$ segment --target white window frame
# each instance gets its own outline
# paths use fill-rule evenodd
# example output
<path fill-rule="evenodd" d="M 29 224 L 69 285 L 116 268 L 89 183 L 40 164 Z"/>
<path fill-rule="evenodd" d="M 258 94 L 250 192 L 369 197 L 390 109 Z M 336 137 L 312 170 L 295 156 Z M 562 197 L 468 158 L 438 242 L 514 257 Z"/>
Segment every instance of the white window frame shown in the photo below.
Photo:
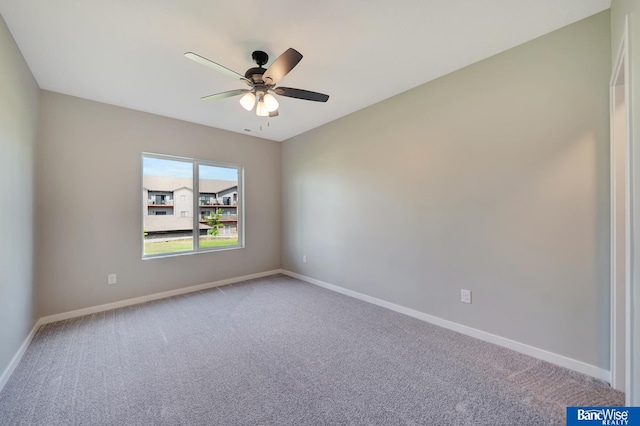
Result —
<path fill-rule="evenodd" d="M 193 168 L 192 176 L 193 182 L 193 187 L 192 206 L 194 214 L 192 215 L 193 221 L 193 249 L 186 251 L 149 254 L 144 253 L 145 242 L 144 229 L 144 217 L 146 212 L 143 209 L 140 214 L 142 243 L 141 249 L 142 255 L 142 259 L 153 259 L 203 253 L 241 249 L 245 247 L 244 226 L 245 221 L 244 210 L 244 169 L 243 165 L 216 161 L 169 155 L 146 152 L 142 152 L 141 157 L 140 181 L 141 183 L 140 191 L 143 201 L 147 201 L 144 198 L 144 158 L 150 158 L 191 163 Z M 199 191 L 199 165 L 227 168 L 237 170 L 237 190 L 238 194 L 237 207 L 237 222 L 238 244 L 218 247 L 203 248 L 199 247 L 200 240 L 199 223 L 200 218 Z"/>

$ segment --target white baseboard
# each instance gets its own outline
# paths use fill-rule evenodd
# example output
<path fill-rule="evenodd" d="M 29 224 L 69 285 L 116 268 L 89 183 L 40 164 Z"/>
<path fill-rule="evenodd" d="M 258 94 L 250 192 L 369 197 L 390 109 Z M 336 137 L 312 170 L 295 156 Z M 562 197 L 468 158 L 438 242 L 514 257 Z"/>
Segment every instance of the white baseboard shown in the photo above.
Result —
<path fill-rule="evenodd" d="M 488 342 L 555 364 L 610 383 L 611 379 L 610 371 L 561 355 L 496 335 L 434 316 L 383 300 L 331 284 L 284 269 L 281 273 L 324 288 L 374 304 L 427 322 L 439 326 Z"/>
<path fill-rule="evenodd" d="M 0 392 L 4 388 L 10 377 L 21 360 L 28 347 L 36 333 L 39 328 L 42 324 L 41 320 L 36 321 L 36 322 L 20 347 L 0 377 Z"/>
<path fill-rule="evenodd" d="M 203 284 L 178 289 L 124 300 L 95 306 L 48 316 L 40 318 L 40 324 L 45 324 L 105 311 L 118 308 L 134 305 L 175 296 L 217 287 L 257 278 L 283 273 L 281 269 L 267 271 Z"/>

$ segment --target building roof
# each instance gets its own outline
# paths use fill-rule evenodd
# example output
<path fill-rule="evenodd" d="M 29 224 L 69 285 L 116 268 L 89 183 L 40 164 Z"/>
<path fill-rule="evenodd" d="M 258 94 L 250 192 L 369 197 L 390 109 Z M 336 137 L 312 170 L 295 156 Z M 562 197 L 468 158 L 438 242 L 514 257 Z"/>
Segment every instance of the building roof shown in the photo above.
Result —
<path fill-rule="evenodd" d="M 145 175 L 143 178 L 143 188 L 150 191 L 172 192 L 177 190 L 183 188 L 193 191 L 192 178 L 183 178 L 159 176 L 149 176 Z M 199 185 L 199 193 L 215 193 L 237 187 L 237 182 L 235 181 L 201 179 Z"/>
<path fill-rule="evenodd" d="M 156 232 L 179 231 L 189 231 L 193 229 L 193 217 L 185 217 L 170 215 L 144 215 L 144 230 L 147 232 Z M 199 223 L 199 229 L 210 229 L 210 226 L 205 224 Z"/>

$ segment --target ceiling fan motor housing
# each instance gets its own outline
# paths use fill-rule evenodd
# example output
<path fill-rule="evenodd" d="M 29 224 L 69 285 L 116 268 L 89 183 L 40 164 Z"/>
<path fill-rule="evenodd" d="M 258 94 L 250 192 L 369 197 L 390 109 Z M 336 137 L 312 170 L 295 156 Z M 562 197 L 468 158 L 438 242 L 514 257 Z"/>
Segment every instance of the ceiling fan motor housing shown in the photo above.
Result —
<path fill-rule="evenodd" d="M 246 78 L 250 80 L 255 84 L 262 84 L 263 80 L 262 76 L 266 71 L 266 69 L 261 67 L 254 67 L 246 71 L 245 76 Z"/>
<path fill-rule="evenodd" d="M 262 84 L 263 80 L 262 76 L 267 70 L 262 66 L 268 62 L 268 54 L 262 51 L 254 51 L 252 54 L 252 58 L 258 67 L 251 68 L 245 72 L 245 77 L 250 80 L 255 84 Z"/>

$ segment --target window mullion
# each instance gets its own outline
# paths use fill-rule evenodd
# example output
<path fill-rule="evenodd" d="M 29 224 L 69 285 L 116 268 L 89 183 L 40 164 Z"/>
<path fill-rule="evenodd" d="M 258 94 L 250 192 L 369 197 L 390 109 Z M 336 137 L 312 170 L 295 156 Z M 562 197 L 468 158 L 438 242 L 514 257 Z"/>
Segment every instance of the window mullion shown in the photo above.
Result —
<path fill-rule="evenodd" d="M 193 189 L 193 216 L 193 237 L 194 241 L 193 243 L 194 251 L 199 251 L 200 236 L 199 231 L 199 193 L 200 195 L 199 186 L 199 169 L 198 162 L 194 161 L 193 164 Z"/>

